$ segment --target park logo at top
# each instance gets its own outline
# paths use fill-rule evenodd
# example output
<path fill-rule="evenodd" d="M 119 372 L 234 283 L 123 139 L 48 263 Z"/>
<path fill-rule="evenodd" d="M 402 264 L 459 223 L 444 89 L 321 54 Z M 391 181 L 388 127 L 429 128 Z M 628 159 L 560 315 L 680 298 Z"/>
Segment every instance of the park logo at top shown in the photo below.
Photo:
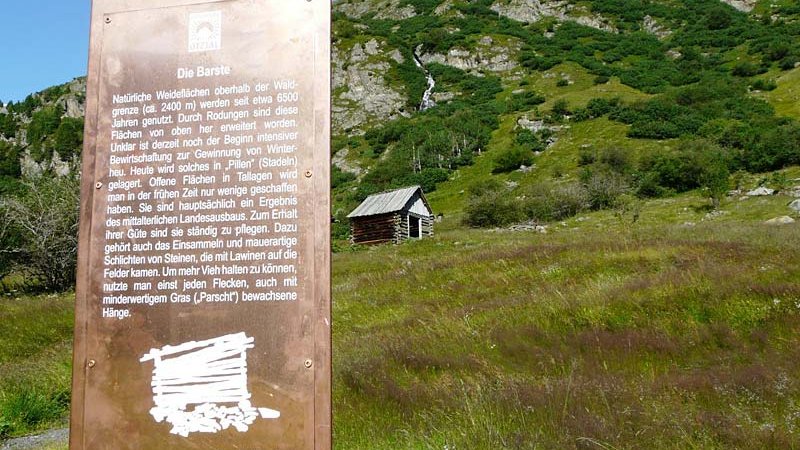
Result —
<path fill-rule="evenodd" d="M 210 12 L 191 13 L 189 16 L 189 25 L 188 52 L 200 52 L 218 50 L 221 48 L 221 39 L 222 15 L 221 11 L 208 11 Z"/>

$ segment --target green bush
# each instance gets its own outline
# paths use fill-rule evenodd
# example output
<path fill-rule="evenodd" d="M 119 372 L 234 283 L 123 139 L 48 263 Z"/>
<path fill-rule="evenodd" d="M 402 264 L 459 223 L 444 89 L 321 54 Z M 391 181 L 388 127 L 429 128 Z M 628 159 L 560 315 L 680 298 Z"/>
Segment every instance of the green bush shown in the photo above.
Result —
<path fill-rule="evenodd" d="M 557 119 L 560 119 L 567 115 L 571 114 L 571 109 L 570 111 L 568 102 L 564 99 L 558 99 L 553 105 L 551 109 L 552 116 Z"/>
<path fill-rule="evenodd" d="M 499 154 L 493 161 L 494 164 L 493 173 L 501 173 L 510 172 L 519 169 L 522 165 L 529 166 L 533 163 L 533 156 L 530 150 L 518 147 L 512 147 Z"/>
<path fill-rule="evenodd" d="M 740 62 L 735 65 L 732 69 L 731 73 L 736 76 L 741 77 L 750 77 L 758 74 L 759 70 L 757 66 L 749 62 Z"/>
<path fill-rule="evenodd" d="M 777 84 L 775 80 L 767 79 L 757 79 L 752 83 L 751 87 L 756 90 L 765 91 L 771 91 L 777 88 Z"/>
<path fill-rule="evenodd" d="M 478 190 L 479 194 L 470 196 L 466 204 L 464 223 L 473 227 L 481 227 L 504 226 L 520 221 L 524 219 L 523 211 L 519 200 L 509 193 L 507 190 L 500 186 L 494 185 L 486 189 Z"/>
<path fill-rule="evenodd" d="M 603 75 L 599 75 L 593 79 L 593 83 L 596 85 L 605 84 L 609 82 L 610 78 L 607 76 Z"/>
<path fill-rule="evenodd" d="M 527 91 L 522 93 L 514 94 L 509 98 L 507 110 L 508 112 L 523 111 L 527 111 L 544 102 L 545 97 L 535 92 Z"/>
<path fill-rule="evenodd" d="M 335 189 L 347 183 L 355 180 L 356 176 L 352 173 L 343 171 L 336 165 L 331 165 L 331 188 Z"/>
<path fill-rule="evenodd" d="M 11 114 L 0 113 L 0 136 L 10 139 L 15 137 L 16 133 L 18 127 L 16 122 Z"/>
<path fill-rule="evenodd" d="M 52 135 L 53 149 L 57 151 L 61 157 L 65 159 L 80 154 L 83 142 L 84 122 L 84 118 L 78 118 L 64 117 Z"/>
<path fill-rule="evenodd" d="M 20 177 L 20 148 L 7 142 L 0 141 L 0 176 Z"/>
<path fill-rule="evenodd" d="M 714 195 L 718 194 L 716 189 L 723 183 L 722 178 L 729 179 L 728 166 L 729 162 L 721 148 L 710 141 L 701 139 L 682 141 L 680 148 L 675 151 L 650 155 L 644 158 L 640 165 L 640 184 L 637 191 L 646 196 L 653 196 L 659 193 L 676 192 L 683 192 L 702 187 L 710 189 Z"/>
<path fill-rule="evenodd" d="M 542 139 L 530 130 L 523 128 L 517 131 L 516 131 L 514 139 L 517 144 L 523 148 L 534 151 L 540 151 L 544 150 L 546 146 L 543 141 L 547 138 Z"/>
<path fill-rule="evenodd" d="M 584 187 L 589 208 L 593 210 L 598 210 L 610 208 L 615 206 L 619 197 L 625 194 L 629 191 L 629 187 L 623 177 L 616 173 L 604 171 L 593 171 L 585 177 Z"/>
<path fill-rule="evenodd" d="M 421 186 L 424 192 L 429 193 L 435 191 L 437 187 L 437 184 L 448 180 L 449 176 L 449 172 L 447 170 L 439 168 L 426 168 L 418 172 L 405 176 L 399 184 L 406 185 L 417 185 Z"/>
<path fill-rule="evenodd" d="M 568 218 L 588 209 L 589 205 L 589 198 L 585 189 L 578 183 L 553 184 L 549 183 L 537 183 L 526 190 L 521 202 L 526 218 L 541 222 L 557 221 Z"/>

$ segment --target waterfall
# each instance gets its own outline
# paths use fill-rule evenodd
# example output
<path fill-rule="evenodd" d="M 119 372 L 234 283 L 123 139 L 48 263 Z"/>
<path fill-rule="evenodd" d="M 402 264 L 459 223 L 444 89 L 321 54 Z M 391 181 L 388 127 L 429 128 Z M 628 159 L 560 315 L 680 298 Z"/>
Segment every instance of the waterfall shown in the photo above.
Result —
<path fill-rule="evenodd" d="M 435 81 L 430 73 L 423 65 L 416 52 L 412 50 L 412 54 L 416 65 L 424 72 L 426 77 L 428 86 L 426 90 L 423 95 L 419 108 L 420 111 L 424 111 L 429 108 L 435 106 L 435 101 L 431 98 L 435 85 Z"/>

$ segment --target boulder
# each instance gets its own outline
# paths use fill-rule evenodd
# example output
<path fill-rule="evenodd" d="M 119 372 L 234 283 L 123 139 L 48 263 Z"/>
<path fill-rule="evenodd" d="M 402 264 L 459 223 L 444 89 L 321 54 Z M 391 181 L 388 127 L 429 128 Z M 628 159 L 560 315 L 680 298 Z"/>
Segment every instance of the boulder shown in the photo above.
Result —
<path fill-rule="evenodd" d="M 800 213 L 800 199 L 792 201 L 789 205 L 789 208 L 798 213 Z"/>
<path fill-rule="evenodd" d="M 782 225 L 795 223 L 794 219 L 788 216 L 780 216 L 766 221 L 765 224 L 772 225 Z"/>
<path fill-rule="evenodd" d="M 746 195 L 751 197 L 756 196 L 769 196 L 774 194 L 774 189 L 767 188 L 762 186 L 748 192 L 747 193 Z"/>

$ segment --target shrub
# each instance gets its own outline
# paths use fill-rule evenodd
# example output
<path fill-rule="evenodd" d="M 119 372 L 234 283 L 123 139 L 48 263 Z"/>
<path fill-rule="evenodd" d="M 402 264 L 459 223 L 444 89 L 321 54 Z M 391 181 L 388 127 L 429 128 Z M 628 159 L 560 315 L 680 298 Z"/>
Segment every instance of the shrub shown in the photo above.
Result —
<path fill-rule="evenodd" d="M 771 91 L 777 88 L 777 84 L 774 80 L 768 79 L 767 80 L 763 79 L 757 79 L 752 83 L 751 87 L 756 90 L 765 91 Z"/>
<path fill-rule="evenodd" d="M 753 64 L 749 62 L 740 62 L 734 66 L 731 73 L 736 76 L 741 77 L 750 77 L 755 75 L 759 73 L 758 67 Z"/>
<path fill-rule="evenodd" d="M 800 164 L 800 126 L 794 124 L 790 124 L 773 129 L 766 133 L 758 144 L 744 151 L 744 159 L 747 166 L 751 171 L 759 172 L 771 170 L 776 170 L 794 164 Z"/>
<path fill-rule="evenodd" d="M 507 108 L 508 112 L 523 111 L 527 111 L 544 102 L 545 97 L 535 92 L 528 91 L 521 93 L 512 95 L 509 99 Z"/>
<path fill-rule="evenodd" d="M 541 222 L 562 220 L 573 216 L 589 208 L 589 200 L 586 190 L 578 183 L 569 183 L 554 185 L 550 183 L 539 183 L 530 187 L 523 198 L 522 205 L 526 218 Z"/>
<path fill-rule="evenodd" d="M 786 58 L 785 58 L 780 61 L 779 66 L 782 70 L 789 70 L 793 69 L 798 61 L 797 57 L 791 56 Z"/>
<path fill-rule="evenodd" d="M 3 228 L 0 232 L 0 242 L 3 246 L 2 252 L 12 255 L 14 265 L 27 271 L 47 290 L 62 291 L 74 286 L 77 254 L 78 223 L 80 202 L 79 195 L 79 181 L 77 176 L 66 176 L 57 178 L 42 177 L 26 182 L 24 191 L 19 196 L 7 196 L 0 201 L 0 214 L 3 218 Z"/>
<path fill-rule="evenodd" d="M 523 220 L 524 217 L 519 200 L 510 194 L 502 187 L 495 186 L 480 191 L 479 195 L 471 195 L 467 203 L 465 210 L 466 215 L 464 220 L 467 225 L 474 227 L 480 227 L 503 226 Z"/>
<path fill-rule="evenodd" d="M 20 148 L 7 142 L 0 141 L 0 176 L 5 176 L 18 177 L 20 174 Z"/>
<path fill-rule="evenodd" d="M 717 194 L 716 189 L 723 183 L 720 179 L 729 177 L 726 159 L 721 148 L 709 141 L 701 139 L 682 142 L 680 150 L 657 154 L 644 158 L 640 166 L 640 178 L 639 193 L 646 196 L 651 196 L 672 191 L 683 192 L 701 187 L 705 187 Z"/>
<path fill-rule="evenodd" d="M 84 118 L 78 118 L 65 117 L 61 121 L 54 133 L 52 138 L 53 142 L 53 147 L 59 154 L 63 158 L 68 158 L 76 154 L 80 154 L 83 141 L 84 122 Z"/>
<path fill-rule="evenodd" d="M 618 174 L 604 171 L 597 171 L 589 174 L 584 184 L 588 205 L 593 210 L 597 210 L 609 208 L 615 206 L 618 198 L 628 192 L 629 188 L 623 177 Z"/>
<path fill-rule="evenodd" d="M 519 168 L 524 165 L 528 166 L 533 163 L 533 155 L 529 150 L 518 147 L 514 147 L 500 153 L 494 160 L 494 164 L 493 173 L 499 173 L 510 172 Z"/>
<path fill-rule="evenodd" d="M 597 160 L 597 152 L 590 148 L 581 148 L 579 152 L 578 161 L 578 166 L 588 166 L 594 164 Z"/>
<path fill-rule="evenodd" d="M 522 147 L 534 151 L 540 151 L 545 149 L 545 145 L 539 137 L 534 133 L 530 130 L 524 128 L 516 132 L 515 137 L 515 142 Z"/>
<path fill-rule="evenodd" d="M 331 188 L 335 189 L 340 186 L 356 179 L 355 175 L 349 172 L 342 171 L 338 166 L 332 164 L 331 169 Z"/>
<path fill-rule="evenodd" d="M 33 114 L 27 130 L 27 138 L 29 143 L 35 148 L 39 148 L 44 139 L 56 131 L 60 124 L 63 111 L 58 107 L 52 106 L 39 110 Z"/>
<path fill-rule="evenodd" d="M 610 147 L 601 151 L 599 157 L 599 161 L 613 171 L 619 174 L 627 174 L 631 172 L 633 168 L 633 161 L 630 152 L 624 149 L 617 147 Z"/>
<path fill-rule="evenodd" d="M 568 102 L 564 99 L 560 99 L 555 102 L 552 107 L 551 111 L 553 116 L 558 119 L 562 118 L 566 115 L 568 115 L 571 113 Z"/>
<path fill-rule="evenodd" d="M 556 86 L 559 87 L 564 87 L 569 85 L 570 84 L 568 79 L 564 78 L 561 78 L 556 82 Z"/>
<path fill-rule="evenodd" d="M 0 113 L 0 136 L 2 136 L 9 139 L 14 137 L 17 130 L 17 126 L 16 122 L 11 114 Z"/>
<path fill-rule="evenodd" d="M 400 184 L 405 185 L 417 185 L 421 186 L 424 192 L 429 193 L 435 191 L 437 187 L 437 184 L 448 180 L 449 176 L 449 172 L 447 170 L 438 168 L 424 168 L 420 172 L 409 175 L 403 178 Z"/>
<path fill-rule="evenodd" d="M 611 79 L 607 76 L 603 75 L 598 75 L 600 76 L 595 77 L 593 81 L 594 84 L 597 85 L 602 84 L 606 84 Z"/>

